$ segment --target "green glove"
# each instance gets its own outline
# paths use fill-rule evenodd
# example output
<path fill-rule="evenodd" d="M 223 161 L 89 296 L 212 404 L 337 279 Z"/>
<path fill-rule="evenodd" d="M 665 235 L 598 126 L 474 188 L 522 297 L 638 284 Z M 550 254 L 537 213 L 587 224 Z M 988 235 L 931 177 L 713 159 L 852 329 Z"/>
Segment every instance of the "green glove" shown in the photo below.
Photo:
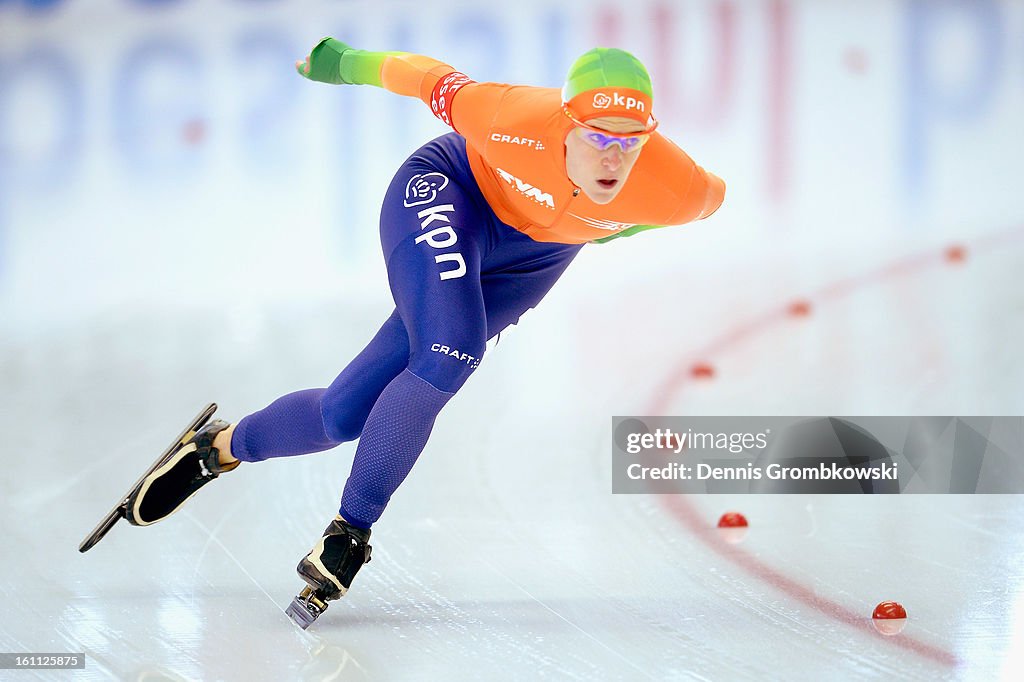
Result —
<path fill-rule="evenodd" d="M 606 243 L 609 241 L 622 237 L 628 237 L 643 231 L 654 229 L 658 229 L 664 227 L 659 225 L 636 225 L 626 229 L 607 237 L 591 240 L 595 243 Z"/>
<path fill-rule="evenodd" d="M 299 74 L 310 80 L 335 84 L 342 84 L 346 82 L 342 79 L 341 68 L 341 59 L 343 54 L 352 48 L 348 45 L 334 38 L 326 37 L 319 42 L 311 51 L 305 61 L 296 61 L 296 68 Z"/>
<path fill-rule="evenodd" d="M 310 80 L 335 84 L 372 85 L 382 88 L 381 71 L 385 60 L 390 56 L 396 56 L 406 54 L 402 52 L 378 52 L 356 49 L 336 39 L 327 37 L 315 46 L 305 61 L 296 61 L 296 68 L 299 74 Z"/>

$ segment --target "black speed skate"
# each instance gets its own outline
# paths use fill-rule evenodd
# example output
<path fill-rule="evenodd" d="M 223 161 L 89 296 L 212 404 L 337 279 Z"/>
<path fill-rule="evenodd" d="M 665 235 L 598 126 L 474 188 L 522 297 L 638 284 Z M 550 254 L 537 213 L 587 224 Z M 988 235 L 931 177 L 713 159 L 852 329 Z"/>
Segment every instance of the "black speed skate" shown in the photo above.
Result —
<path fill-rule="evenodd" d="M 237 467 L 240 462 L 236 461 L 226 466 L 219 465 L 219 452 L 212 446 L 216 435 L 230 426 L 226 421 L 214 420 L 201 428 L 152 471 L 130 495 L 124 513 L 125 518 L 130 524 L 141 526 L 150 525 L 166 518 L 175 512 L 202 487 L 223 473 Z"/>
<path fill-rule="evenodd" d="M 302 559 L 297 567 L 297 572 L 308 584 L 286 610 L 287 615 L 304 630 L 327 609 L 327 602 L 344 596 L 348 590 L 354 577 L 363 564 L 370 561 L 372 547 L 368 544 L 370 530 L 359 529 L 339 519 L 335 519 L 325 530 L 322 538 L 307 556 Z"/>
<path fill-rule="evenodd" d="M 194 418 L 164 452 L 118 502 L 79 546 L 79 552 L 85 552 L 100 541 L 119 519 L 123 518 L 133 525 L 150 525 L 172 514 L 201 487 L 221 473 L 234 468 L 238 463 L 222 468 L 218 463 L 218 452 L 212 446 L 214 436 L 230 425 L 220 420 L 209 421 L 218 406 L 211 403 Z"/>

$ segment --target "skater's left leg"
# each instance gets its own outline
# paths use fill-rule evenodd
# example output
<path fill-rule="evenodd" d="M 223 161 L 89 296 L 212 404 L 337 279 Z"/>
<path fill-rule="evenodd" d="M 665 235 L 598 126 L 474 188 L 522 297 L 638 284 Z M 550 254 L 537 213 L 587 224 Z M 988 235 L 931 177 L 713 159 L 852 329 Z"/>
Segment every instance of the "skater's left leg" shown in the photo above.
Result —
<path fill-rule="evenodd" d="M 234 469 L 241 462 L 321 451 L 358 436 L 371 406 L 388 382 L 406 367 L 408 356 L 407 335 L 398 316 L 393 314 L 362 353 L 353 360 L 329 389 L 310 389 L 289 394 L 276 400 L 269 406 L 232 424 L 218 420 L 204 427 L 165 464 L 150 474 L 132 497 L 127 520 L 136 525 L 149 525 L 165 518 L 182 506 L 201 487 L 221 473 Z M 332 397 L 329 403 L 323 398 Z"/>
<path fill-rule="evenodd" d="M 396 311 L 388 319 L 360 354 L 353 359 L 327 389 L 319 388 L 302 390 L 282 396 L 263 409 L 244 417 L 218 444 L 227 457 L 251 462 L 323 451 L 359 437 L 370 409 L 386 385 L 407 366 L 408 358 L 408 336 Z"/>
<path fill-rule="evenodd" d="M 393 494 L 405 479 L 425 446 L 440 411 L 468 379 L 481 360 L 486 344 L 487 327 L 480 281 L 480 267 L 483 245 L 476 228 L 464 222 L 451 228 L 457 235 L 465 274 L 456 278 L 441 279 L 434 248 L 417 241 L 415 232 L 397 245 L 389 255 L 387 264 L 390 287 L 409 337 L 410 353 L 408 367 L 391 381 L 376 401 L 366 421 L 339 509 L 341 516 L 355 528 L 368 529 L 379 518 Z M 449 186 L 436 201 L 455 206 L 454 215 L 470 220 L 471 210 L 463 210 L 458 187 Z M 382 220 L 400 219 L 401 208 L 383 213 Z M 404 209 L 416 221 L 414 209 Z"/>
<path fill-rule="evenodd" d="M 217 437 L 222 436 L 229 428 L 229 424 L 220 420 L 215 420 L 201 427 L 189 438 L 181 443 L 162 464 L 149 474 L 129 496 L 124 512 L 125 518 L 134 525 L 150 525 L 166 518 L 175 512 L 202 487 L 220 475 L 237 467 L 238 461 L 224 463 L 214 444 Z"/>

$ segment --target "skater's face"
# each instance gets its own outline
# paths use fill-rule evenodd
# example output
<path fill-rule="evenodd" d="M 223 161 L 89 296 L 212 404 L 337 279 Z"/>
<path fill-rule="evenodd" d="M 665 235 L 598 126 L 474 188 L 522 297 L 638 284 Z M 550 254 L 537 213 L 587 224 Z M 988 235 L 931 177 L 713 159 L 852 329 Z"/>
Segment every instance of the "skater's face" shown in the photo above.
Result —
<path fill-rule="evenodd" d="M 634 120 L 618 117 L 603 117 L 586 121 L 588 127 L 576 126 L 570 131 L 565 140 L 566 154 L 566 171 L 570 180 L 583 191 L 590 200 L 598 204 L 606 204 L 612 201 L 622 189 L 641 152 L 646 136 L 630 136 L 618 141 L 607 140 L 599 133 L 595 135 L 591 128 L 617 135 L 627 135 L 631 133 L 642 133 L 644 127 Z"/>

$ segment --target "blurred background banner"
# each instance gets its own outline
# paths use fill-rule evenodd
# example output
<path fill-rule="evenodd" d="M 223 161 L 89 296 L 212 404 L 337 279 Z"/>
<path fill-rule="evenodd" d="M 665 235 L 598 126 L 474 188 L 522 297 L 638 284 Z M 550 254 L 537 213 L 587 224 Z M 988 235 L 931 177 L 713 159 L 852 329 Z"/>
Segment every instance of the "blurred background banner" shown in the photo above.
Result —
<path fill-rule="evenodd" d="M 420 102 L 368 87 L 332 87 L 296 78 L 291 64 L 327 33 L 368 49 L 414 51 L 444 60 L 477 79 L 558 86 L 574 56 L 594 45 L 622 46 L 637 53 L 651 69 L 663 131 L 729 185 L 727 204 L 714 221 L 688 227 L 687 259 L 726 265 L 742 254 L 812 260 L 821 249 L 847 249 L 853 258 L 869 258 L 872 249 L 903 249 L 1015 227 L 1023 217 L 1018 164 L 1024 153 L 1024 4 L 1006 1 L 706 1 L 441 3 L 254 0 L 3 0 L 0 11 L 0 323 L 7 337 L 89 316 L 109 307 L 199 304 L 209 295 L 256 302 L 307 296 L 386 296 L 377 240 L 377 212 L 390 176 L 410 151 L 445 130 Z M 674 264 L 647 234 L 616 261 L 620 275 Z"/>

